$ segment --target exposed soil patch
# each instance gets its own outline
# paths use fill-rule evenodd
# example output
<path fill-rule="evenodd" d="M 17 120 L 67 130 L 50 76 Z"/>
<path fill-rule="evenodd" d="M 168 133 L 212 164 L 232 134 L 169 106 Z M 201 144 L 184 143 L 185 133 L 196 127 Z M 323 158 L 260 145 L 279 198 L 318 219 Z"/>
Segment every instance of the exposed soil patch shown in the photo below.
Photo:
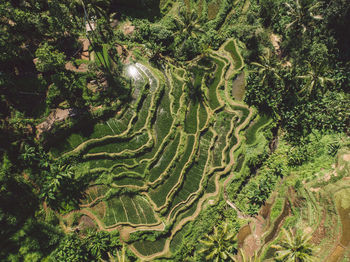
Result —
<path fill-rule="evenodd" d="M 55 122 L 63 121 L 69 117 L 75 115 L 75 113 L 73 109 L 61 109 L 57 108 L 49 115 L 45 121 L 36 126 L 37 132 L 37 138 L 40 138 L 41 134 L 44 132 L 50 131 L 52 127 Z"/>
<path fill-rule="evenodd" d="M 343 156 L 343 160 L 346 161 L 350 161 L 350 154 L 344 154 Z"/>
<path fill-rule="evenodd" d="M 239 230 L 239 231 L 237 235 L 238 245 L 238 249 L 242 248 L 243 246 L 243 244 L 246 238 L 252 233 L 251 230 L 250 225 L 248 224 L 244 226 Z"/>
<path fill-rule="evenodd" d="M 134 32 L 135 28 L 136 27 L 130 24 L 132 23 L 128 22 L 123 26 L 123 30 L 122 28 L 124 34 L 127 35 L 132 34 Z"/>
<path fill-rule="evenodd" d="M 277 55 L 281 55 L 281 53 L 280 44 L 281 40 L 280 36 L 279 36 L 275 34 L 271 34 L 270 37 L 271 42 L 274 48 Z"/>
<path fill-rule="evenodd" d="M 340 241 L 340 243 L 344 246 L 349 246 L 350 242 L 350 208 L 346 208 L 346 209 L 342 207 L 338 207 L 338 210 L 342 224 L 342 237 Z"/>
<path fill-rule="evenodd" d="M 326 261 L 331 262 L 338 262 L 343 255 L 345 249 L 342 246 L 338 245 L 329 257 L 328 257 Z"/>
<path fill-rule="evenodd" d="M 88 71 L 88 65 L 84 63 L 83 62 L 80 66 L 76 67 L 72 62 L 68 62 L 65 66 L 65 69 L 71 71 L 79 73 L 84 73 Z"/>
<path fill-rule="evenodd" d="M 95 228 L 96 226 L 93 220 L 89 217 L 85 215 L 83 215 L 80 219 L 78 225 L 79 230 L 83 230 L 91 228 Z"/>
<path fill-rule="evenodd" d="M 89 60 L 90 58 L 88 48 L 89 50 L 89 46 L 90 44 L 88 40 L 89 39 L 84 38 L 80 38 L 79 41 L 81 41 L 82 45 L 81 59 L 85 60 Z"/>

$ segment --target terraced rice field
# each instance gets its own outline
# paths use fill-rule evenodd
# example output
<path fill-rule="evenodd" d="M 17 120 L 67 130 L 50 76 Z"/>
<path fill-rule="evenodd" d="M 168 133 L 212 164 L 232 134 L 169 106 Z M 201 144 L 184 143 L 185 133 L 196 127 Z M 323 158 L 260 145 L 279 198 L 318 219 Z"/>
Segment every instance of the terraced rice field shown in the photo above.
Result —
<path fill-rule="evenodd" d="M 94 220 L 101 230 L 120 230 L 123 241 L 128 241 L 131 233 L 139 231 L 167 231 L 154 242 L 138 239 L 128 245 L 132 251 L 142 259 L 147 260 L 169 256 L 176 251 L 185 231 L 184 227 L 198 216 L 208 199 L 218 198 L 223 186 L 233 178 L 237 160 L 233 155 L 244 139 L 243 130 L 250 124 L 253 115 L 252 110 L 242 103 L 233 99 L 231 86 L 228 79 L 242 70 L 244 64 L 234 40 L 230 39 L 218 50 L 213 51 L 204 59 L 192 61 L 189 67 L 192 75 L 192 84 L 203 91 L 203 99 L 192 99 L 185 90 L 184 69 L 169 64 L 161 71 L 142 61 L 133 65 L 139 72 L 134 80 L 133 101 L 114 117 L 103 123 L 96 124 L 89 136 L 74 134 L 61 146 L 53 149 L 55 155 L 78 159 L 77 169 L 81 175 L 93 178 L 80 210 L 76 211 L 89 216 Z M 209 81 L 201 81 L 209 75 Z"/>

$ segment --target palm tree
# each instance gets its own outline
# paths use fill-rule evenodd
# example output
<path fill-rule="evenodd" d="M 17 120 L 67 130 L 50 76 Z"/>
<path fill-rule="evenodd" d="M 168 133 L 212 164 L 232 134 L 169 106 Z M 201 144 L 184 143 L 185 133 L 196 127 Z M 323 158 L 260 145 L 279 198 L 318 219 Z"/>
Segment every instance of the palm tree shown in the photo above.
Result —
<path fill-rule="evenodd" d="M 117 258 L 117 262 L 126 262 L 130 260 L 127 258 L 125 245 L 123 243 L 123 246 L 120 254 L 118 250 L 116 252 Z"/>
<path fill-rule="evenodd" d="M 233 254 L 237 252 L 237 242 L 235 238 L 235 233 L 228 233 L 228 224 L 225 222 L 223 228 L 219 231 L 217 227 L 214 227 L 214 231 L 212 235 L 205 234 L 206 240 L 198 240 L 206 246 L 198 253 L 205 253 L 209 254 L 204 258 L 208 261 L 235 261 Z"/>
<path fill-rule="evenodd" d="M 317 2 L 314 5 L 314 1 L 306 0 L 295 0 L 292 5 L 288 3 L 284 3 L 288 9 L 287 14 L 291 17 L 292 21 L 286 25 L 286 29 L 288 30 L 294 27 L 297 29 L 302 29 L 302 33 L 305 33 L 307 30 L 307 26 L 310 21 L 315 20 L 319 20 L 323 19 L 321 15 L 317 15 L 313 14 L 313 11 L 319 7 L 321 3 Z"/>
<path fill-rule="evenodd" d="M 305 93 L 309 96 L 313 93 L 316 88 L 318 88 L 322 90 L 324 90 L 327 85 L 330 84 L 334 84 L 334 80 L 332 78 L 324 76 L 326 72 L 325 64 L 321 65 L 312 66 L 309 62 L 308 65 L 309 70 L 306 74 L 301 76 L 297 76 L 296 78 L 304 80 L 303 87 L 299 92 L 300 93 Z"/>
<path fill-rule="evenodd" d="M 258 73 L 263 76 L 262 77 L 260 83 L 260 85 L 264 85 L 266 81 L 270 78 L 282 79 L 279 75 L 276 63 L 273 58 L 269 49 L 268 50 L 266 54 L 266 55 L 259 56 L 260 62 L 261 63 L 255 62 L 250 63 L 258 68 Z"/>
<path fill-rule="evenodd" d="M 310 262 L 315 260 L 313 255 L 316 251 L 314 247 L 310 243 L 311 236 L 304 233 L 298 232 L 294 234 L 291 228 L 287 231 L 286 229 L 282 228 L 283 233 L 284 237 L 281 244 L 276 245 L 272 245 L 271 247 L 278 250 L 275 255 L 275 259 L 279 261 L 294 262 Z"/>
<path fill-rule="evenodd" d="M 179 10 L 178 14 L 174 20 L 175 26 L 177 31 L 174 35 L 178 34 L 184 36 L 186 39 L 190 36 L 194 37 L 192 38 L 197 38 L 200 33 L 203 33 L 203 30 L 201 29 L 201 25 L 200 25 L 197 13 L 193 10 L 189 11 L 185 10 L 187 9 L 183 7 Z"/>

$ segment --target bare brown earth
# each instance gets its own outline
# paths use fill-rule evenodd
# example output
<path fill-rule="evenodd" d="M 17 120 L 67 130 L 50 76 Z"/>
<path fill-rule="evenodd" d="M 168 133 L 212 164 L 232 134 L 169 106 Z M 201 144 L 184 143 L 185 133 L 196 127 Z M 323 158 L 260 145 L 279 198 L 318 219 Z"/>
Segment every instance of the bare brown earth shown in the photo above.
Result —
<path fill-rule="evenodd" d="M 128 22 L 124 24 L 123 29 L 123 33 L 126 35 L 132 34 L 134 32 L 135 28 L 135 26 L 131 25 L 131 22 Z"/>
<path fill-rule="evenodd" d="M 79 230 L 82 230 L 90 228 L 95 228 L 96 226 L 93 220 L 89 217 L 85 215 L 83 215 L 80 219 L 78 225 Z"/>
<path fill-rule="evenodd" d="M 90 58 L 89 52 L 88 49 L 90 44 L 88 40 L 89 39 L 84 38 L 80 38 L 79 41 L 82 42 L 82 46 L 81 59 L 85 60 L 89 60 Z"/>
<path fill-rule="evenodd" d="M 280 47 L 281 37 L 275 34 L 271 34 L 270 36 L 270 40 L 274 48 L 277 55 L 281 55 L 281 51 Z"/>
<path fill-rule="evenodd" d="M 84 73 L 88 71 L 88 65 L 84 63 L 83 63 L 79 66 L 78 67 L 74 66 L 75 65 L 71 62 L 69 62 L 65 65 L 65 69 L 71 71 L 79 73 Z"/>
<path fill-rule="evenodd" d="M 73 114 L 73 110 L 71 109 L 62 109 L 58 108 L 54 110 L 53 111 L 48 117 L 47 117 L 45 121 L 36 126 L 37 134 L 37 138 L 40 138 L 41 134 L 50 130 L 55 122 L 63 121 Z"/>

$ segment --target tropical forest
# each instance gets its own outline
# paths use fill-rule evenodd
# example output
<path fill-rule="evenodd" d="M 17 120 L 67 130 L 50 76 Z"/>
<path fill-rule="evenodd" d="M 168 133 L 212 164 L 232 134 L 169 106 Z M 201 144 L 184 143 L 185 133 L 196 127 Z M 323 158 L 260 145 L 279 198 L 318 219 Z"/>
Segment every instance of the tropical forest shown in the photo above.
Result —
<path fill-rule="evenodd" d="M 350 262 L 350 0 L 0 0 L 0 261 L 23 262 L 100 262 L 165 261 L 306 262 Z"/>

